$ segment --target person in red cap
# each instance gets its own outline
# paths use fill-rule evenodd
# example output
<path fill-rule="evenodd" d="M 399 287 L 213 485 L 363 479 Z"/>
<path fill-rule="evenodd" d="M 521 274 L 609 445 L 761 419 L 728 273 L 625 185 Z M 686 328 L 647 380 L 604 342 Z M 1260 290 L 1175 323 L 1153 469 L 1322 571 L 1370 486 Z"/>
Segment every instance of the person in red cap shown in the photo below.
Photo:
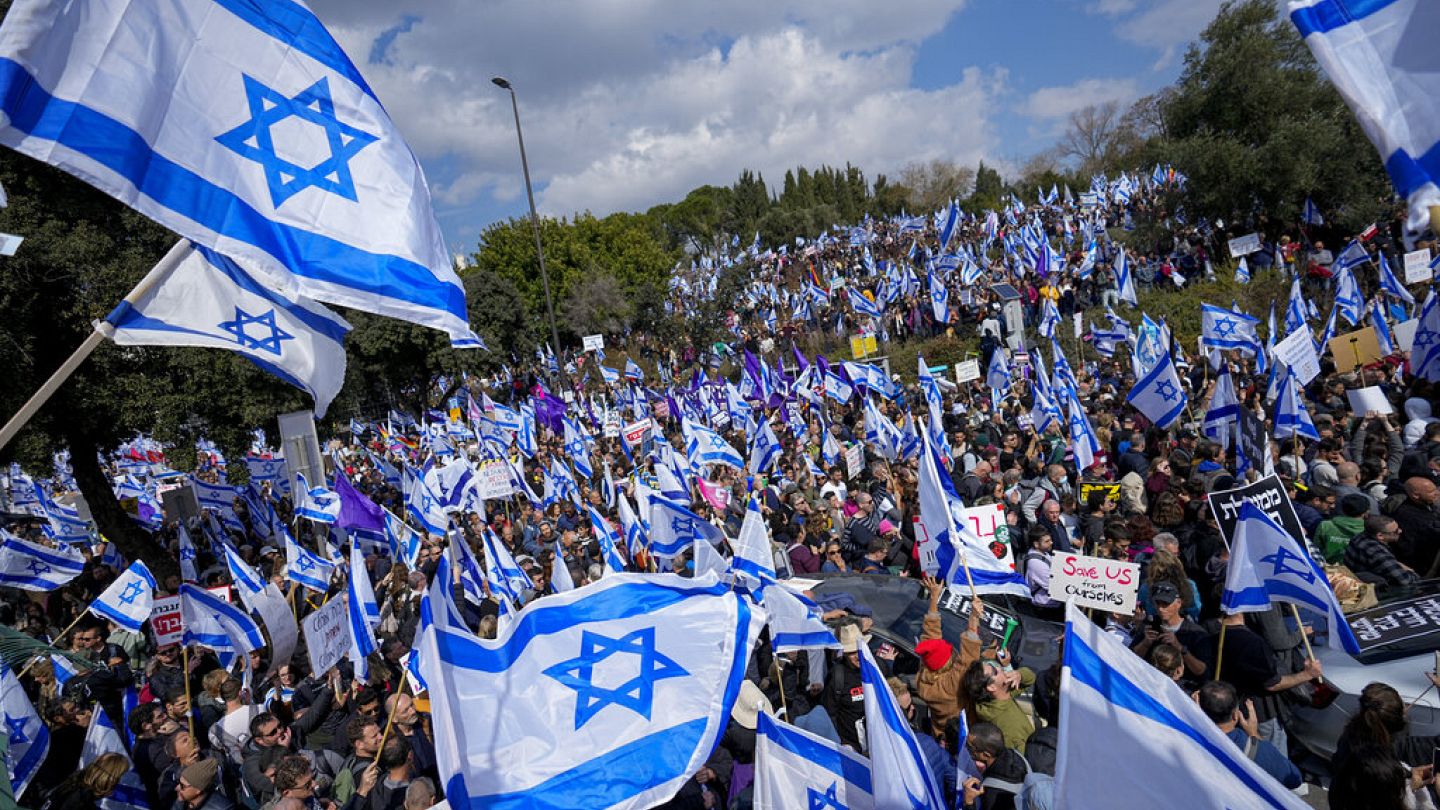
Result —
<path fill-rule="evenodd" d="M 969 619 L 969 626 L 962 636 L 960 649 L 957 653 L 951 644 L 941 637 L 941 621 L 938 609 L 939 599 L 945 588 L 944 583 L 926 575 L 923 581 L 930 594 L 929 609 L 924 618 L 921 640 L 915 648 L 924 665 L 917 677 L 917 693 L 930 706 L 932 723 L 937 734 L 942 733 L 947 723 L 966 708 L 967 702 L 961 688 L 963 674 L 972 663 L 980 658 L 981 652 L 979 629 L 984 610 L 983 602 L 976 598 Z"/>

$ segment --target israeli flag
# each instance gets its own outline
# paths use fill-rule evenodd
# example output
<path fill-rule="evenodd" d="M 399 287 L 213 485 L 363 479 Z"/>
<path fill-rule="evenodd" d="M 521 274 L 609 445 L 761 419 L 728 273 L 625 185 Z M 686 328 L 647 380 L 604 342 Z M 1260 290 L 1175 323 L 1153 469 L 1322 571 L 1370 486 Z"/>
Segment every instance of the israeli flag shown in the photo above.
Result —
<path fill-rule="evenodd" d="M 917 489 L 922 532 L 916 531 L 921 546 L 920 557 L 922 561 L 933 560 L 925 565 L 927 572 L 953 585 L 973 580 L 976 592 L 982 594 L 1000 593 L 1028 597 L 1030 592 L 1023 576 L 1015 570 L 1012 556 L 997 558 L 982 539 L 971 530 L 961 511 L 964 507 L 948 473 L 943 471 L 932 446 L 926 441 L 920 459 Z M 965 570 L 968 563 L 969 577 Z"/>
<path fill-rule="evenodd" d="M 321 523 L 332 525 L 338 521 L 342 505 L 339 496 L 333 491 L 322 486 L 310 487 L 303 474 L 297 473 L 298 489 L 295 510 L 296 516 Z"/>
<path fill-rule="evenodd" d="M 783 448 L 769 421 L 765 421 L 755 433 L 751 444 L 748 468 L 751 474 L 761 474 L 773 468 L 780 458 Z"/>
<path fill-rule="evenodd" d="M 1363 305 L 1363 297 L 1353 271 L 1336 267 L 1335 279 L 1334 302 L 1340 316 L 1353 326 L 1359 322 Z"/>
<path fill-rule="evenodd" d="M 1180 383 L 1180 379 L 1169 351 L 1162 350 L 1157 364 L 1132 387 L 1126 398 L 1128 403 L 1146 416 L 1157 428 L 1167 428 L 1179 418 L 1188 404 L 1188 397 Z"/>
<path fill-rule="evenodd" d="M 1009 393 L 1013 378 L 1003 348 L 998 347 L 993 350 L 986 377 L 986 385 L 992 392 L 996 392 L 1002 397 Z"/>
<path fill-rule="evenodd" d="M 196 495 L 199 506 L 203 509 L 213 509 L 220 513 L 223 518 L 234 513 L 234 501 L 239 496 L 240 488 L 224 484 L 211 484 L 191 475 L 190 483 Z"/>
<path fill-rule="evenodd" d="M 0 528 L 0 585 L 31 591 L 48 592 L 63 586 L 83 572 L 85 561 L 80 552 L 69 546 L 52 548 L 24 540 Z"/>
<path fill-rule="evenodd" d="M 263 285 L 233 260 L 202 247 L 187 244 L 176 248 L 153 272 L 162 273 L 169 262 L 175 265 L 135 302 L 122 302 L 105 319 L 113 331 L 109 336 L 119 345 L 193 346 L 233 350 L 266 371 L 312 395 L 317 416 L 322 416 L 344 383 L 346 356 L 343 344 L 351 324 L 322 305 L 303 298 L 289 298 Z"/>
<path fill-rule="evenodd" d="M 622 495 L 618 499 L 618 512 L 627 550 L 632 560 L 648 547 L 649 542 L 647 529 L 631 506 L 628 498 Z"/>
<path fill-rule="evenodd" d="M 883 312 L 878 303 L 872 300 L 861 292 L 854 288 L 847 288 L 847 294 L 853 310 L 858 315 L 879 318 L 883 317 Z"/>
<path fill-rule="evenodd" d="M 710 464 L 719 464 L 739 469 L 745 469 L 745 459 L 714 430 L 687 418 L 682 421 L 682 430 L 686 443 L 686 454 L 691 465 L 698 469 Z"/>
<path fill-rule="evenodd" d="M 763 588 L 761 602 L 769 615 L 767 622 L 770 630 L 772 648 L 778 653 L 804 649 L 841 649 L 834 632 L 823 622 L 823 613 L 813 601 L 781 584 L 770 584 Z"/>
<path fill-rule="evenodd" d="M 39 716 L 27 695 L 19 679 L 5 662 L 0 661 L 0 704 L 7 729 L 8 744 L 5 751 L 5 760 L 14 796 L 21 797 L 29 783 L 46 759 L 50 744 L 49 729 Z"/>
<path fill-rule="evenodd" d="M 884 674 L 877 665 L 867 643 L 859 644 L 861 676 L 863 691 L 867 751 L 872 765 L 872 792 L 877 807 L 910 808 L 914 810 L 947 810 L 944 795 L 935 776 L 931 771 L 912 729 L 901 711 Z"/>
<path fill-rule="evenodd" d="M 866 397 L 864 408 L 864 435 L 865 443 L 875 449 L 881 456 L 890 461 L 898 460 L 905 441 L 905 435 L 890 419 L 880 412 L 873 398 Z"/>
<path fill-rule="evenodd" d="M 98 801 L 97 806 L 102 810 L 149 810 L 149 805 L 145 787 L 134 767 L 125 744 L 117 730 L 110 720 L 107 712 L 98 705 L 92 713 L 91 722 L 83 742 L 78 765 L 82 770 L 104 754 L 118 754 L 125 757 L 130 766 L 111 793 Z"/>
<path fill-rule="evenodd" d="M 1258 354 L 1262 345 L 1258 335 L 1258 318 L 1218 306 L 1202 303 L 1202 343 L 1207 349 L 1240 350 L 1253 354 Z"/>
<path fill-rule="evenodd" d="M 1375 330 L 1379 349 L 1382 355 L 1388 357 L 1396 352 L 1393 336 L 1381 305 L 1380 299 L 1376 298 L 1372 303 L 1370 309 L 1371 322 Z"/>
<path fill-rule="evenodd" d="M 1330 629 L 1328 646 L 1356 656 L 1360 649 L 1323 570 L 1306 552 L 1304 548 L 1264 511 L 1248 501 L 1243 501 L 1230 542 L 1231 554 L 1221 600 L 1223 609 L 1229 614 L 1268 611 L 1274 602 L 1285 602 L 1325 616 Z"/>
<path fill-rule="evenodd" d="M 1239 260 L 1235 272 L 1235 282 L 1242 284 L 1248 284 L 1251 278 L 1251 274 L 1248 265 L 1246 257 L 1242 256 Z"/>
<path fill-rule="evenodd" d="M 633 359 L 627 358 L 625 372 L 626 379 L 636 382 L 643 382 L 645 378 L 643 370 Z"/>
<path fill-rule="evenodd" d="M 1320 437 L 1302 400 L 1299 382 L 1291 367 L 1283 365 L 1277 361 L 1280 377 L 1272 434 L 1277 439 L 1301 436 L 1318 442 Z"/>
<path fill-rule="evenodd" d="M 470 336 L 463 287 L 453 269 L 420 167 L 368 84 L 320 21 L 302 3 L 261 4 L 224 1 L 202 13 L 183 0 L 143 3 L 103 0 L 85 5 L 31 1 L 18 6 L 0 29 L 0 109 L 6 116 L 0 142 L 76 175 L 189 239 L 244 262 L 272 289 L 438 328 L 457 339 Z"/>
<path fill-rule="evenodd" d="M 1378 251 L 1379 284 L 1381 291 L 1411 306 L 1415 304 L 1414 297 L 1396 275 L 1390 261 L 1385 255 L 1383 251 Z"/>
<path fill-rule="evenodd" d="M 592 506 L 587 506 L 587 510 L 595 537 L 600 547 L 606 575 L 624 572 L 628 569 L 624 559 L 617 550 L 623 541 L 614 531 L 608 521 Z"/>
<path fill-rule="evenodd" d="M 286 560 L 285 577 L 311 590 L 321 593 L 328 591 L 335 564 L 306 549 L 297 542 L 290 532 L 282 527 L 281 531 L 284 537 Z"/>
<path fill-rule="evenodd" d="M 1065 388 L 1061 390 L 1067 402 L 1066 408 L 1069 436 L 1077 469 L 1083 472 L 1093 466 L 1100 451 L 1099 439 L 1089 421 L 1084 409 L 1080 404 L 1073 390 Z"/>
<path fill-rule="evenodd" d="M 1440 204 L 1440 164 L 1436 160 L 1440 138 L 1440 54 L 1427 44 L 1428 33 L 1434 29 L 1428 3 L 1421 0 L 1388 0 L 1384 2 L 1360 2 L 1356 0 L 1291 0 L 1289 6 L 1291 20 L 1378 150 L 1397 193 L 1409 201 L 1410 214 L 1407 226 L 1412 233 L 1422 232 L 1429 224 L 1429 207 Z"/>
<path fill-rule="evenodd" d="M 514 601 L 518 601 L 525 591 L 534 589 L 535 585 L 525 570 L 520 566 L 504 543 L 487 527 L 483 534 L 487 578 L 493 590 L 506 594 Z M 469 553 L 468 546 L 462 542 L 456 545 L 462 546 L 462 555 Z"/>
<path fill-rule="evenodd" d="M 432 535 L 445 536 L 449 521 L 449 516 L 438 497 L 419 475 L 414 472 L 412 468 L 406 467 L 402 473 L 403 481 L 402 492 L 407 514 L 416 520 L 425 531 Z"/>
<path fill-rule="evenodd" d="M 356 677 L 363 680 L 368 678 L 368 656 L 379 648 L 373 631 L 380 621 L 380 611 L 365 564 L 364 555 L 358 547 L 352 545 L 349 560 L 350 564 L 347 581 L 347 614 L 350 630 L 350 646 L 349 657 L 355 669 Z"/>
<path fill-rule="evenodd" d="M 943 282 L 932 273 L 928 273 L 929 295 L 934 319 L 937 323 L 946 324 L 950 323 L 949 291 Z"/>
<path fill-rule="evenodd" d="M 251 456 L 244 459 L 250 474 L 251 481 L 256 484 L 265 483 L 270 483 L 273 488 L 288 494 L 290 487 L 290 477 L 287 464 L 284 458 L 277 457 L 271 458 L 259 458 Z"/>
<path fill-rule="evenodd" d="M 183 520 L 176 525 L 178 540 L 178 560 L 183 580 L 193 582 L 199 580 L 197 561 L 198 553 L 195 545 Z"/>
<path fill-rule="evenodd" d="M 1061 317 L 1055 302 L 1049 298 L 1045 298 L 1042 303 L 1042 314 L 1040 323 L 1037 330 L 1041 336 L 1048 339 L 1055 339 L 1056 331 L 1061 322 Z"/>
<path fill-rule="evenodd" d="M 1138 299 L 1134 277 L 1130 264 L 1123 249 L 1121 249 L 1115 262 L 1116 284 L 1119 300 L 1138 307 Z"/>
<path fill-rule="evenodd" d="M 229 543 L 223 543 L 223 551 L 231 579 L 242 602 L 248 609 L 255 610 L 259 596 L 266 591 L 266 582 L 240 555 L 238 551 Z"/>
<path fill-rule="evenodd" d="M 650 499 L 651 517 L 649 529 L 650 551 L 656 556 L 662 558 L 672 558 L 684 552 L 692 545 L 702 539 L 716 546 L 725 539 L 723 531 L 708 522 L 681 504 L 658 495 L 652 495 Z"/>
<path fill-rule="evenodd" d="M 265 642 L 257 624 L 248 614 L 206 590 L 190 583 L 182 583 L 180 592 L 183 629 L 182 644 L 199 644 L 219 653 L 222 666 L 229 668 L 236 654 L 246 654 L 264 646 Z"/>
<path fill-rule="evenodd" d="M 1304 810 L 1307 804 L 1276 781 L 1244 754 L 1173 680 L 1131 652 L 1124 644 L 1086 618 L 1073 602 L 1067 608 L 1061 688 L 1057 769 L 1055 780 L 1055 807 L 1089 807 L 1101 795 L 1107 807 L 1146 807 L 1175 806 L 1176 797 L 1187 797 L 1187 808 L 1271 808 L 1281 810 Z M 1146 778 L 1117 778 L 1117 774 L 1145 774 Z"/>
<path fill-rule="evenodd" d="M 1207 410 L 1203 417 L 1202 430 L 1206 437 L 1226 448 L 1230 446 L 1233 433 L 1238 422 L 1239 401 L 1234 388 L 1228 364 L 1222 364 L 1220 368 Z"/>
<path fill-rule="evenodd" d="M 1325 225 L 1325 220 L 1318 207 L 1311 198 L 1307 196 L 1302 207 L 1301 218 L 1302 223 L 1315 227 L 1319 227 Z"/>
<path fill-rule="evenodd" d="M 945 221 L 940 233 L 940 240 L 939 247 L 942 252 L 946 250 L 953 236 L 959 217 L 960 212 L 957 203 L 952 199 L 946 215 Z"/>
<path fill-rule="evenodd" d="M 747 504 L 746 513 L 738 536 L 732 543 L 733 556 L 729 565 L 730 569 L 753 584 L 752 587 L 775 582 L 777 578 L 774 566 L 774 556 L 767 524 L 760 510 L 758 497 L 752 494 Z"/>
<path fill-rule="evenodd" d="M 1410 365 L 1412 375 L 1433 382 L 1440 382 L 1440 301 L 1432 288 L 1421 309 L 1411 351 Z"/>
<path fill-rule="evenodd" d="M 146 565 L 141 561 L 135 561 L 90 604 L 89 611 L 100 617 L 111 621 L 133 633 L 140 632 L 141 627 L 150 617 L 153 606 L 153 592 L 158 587 L 156 581 Z"/>
<path fill-rule="evenodd" d="M 793 725 L 777 721 L 762 711 L 757 720 L 755 751 L 755 785 L 753 793 L 754 810 L 791 810 L 795 808 L 845 808 L 849 810 L 872 810 L 875 806 L 872 793 L 870 763 L 865 757 Z"/>
<path fill-rule="evenodd" d="M 432 701 L 439 772 L 450 803 L 455 807 L 550 806 L 639 809 L 667 801 L 703 764 L 727 726 L 764 614 L 715 579 L 687 579 L 671 575 L 620 574 L 572 591 L 532 603 L 518 613 L 496 640 L 478 639 L 466 631 L 427 622 L 419 637 L 420 671 Z M 436 615 L 428 594 L 421 615 Z"/>

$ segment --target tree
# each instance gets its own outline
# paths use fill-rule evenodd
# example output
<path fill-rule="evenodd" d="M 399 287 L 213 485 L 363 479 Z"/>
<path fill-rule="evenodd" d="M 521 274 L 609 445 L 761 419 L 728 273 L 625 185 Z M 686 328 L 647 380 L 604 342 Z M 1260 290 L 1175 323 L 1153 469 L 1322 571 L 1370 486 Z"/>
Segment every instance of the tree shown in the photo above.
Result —
<path fill-rule="evenodd" d="M 633 320 L 635 308 L 617 279 L 606 270 L 589 275 L 573 286 L 561 308 L 564 320 L 582 335 L 593 334 L 623 334 L 630 326 Z"/>
<path fill-rule="evenodd" d="M 936 159 L 926 163 L 912 163 L 901 169 L 898 182 L 910 190 L 909 203 L 914 210 L 926 212 L 938 210 L 948 205 L 951 199 L 961 199 L 969 194 L 974 184 L 976 171 L 967 166 L 962 166 L 943 159 Z"/>
<path fill-rule="evenodd" d="M 1293 26 L 1270 0 L 1228 2 L 1187 53 L 1184 69 L 1173 93 L 1159 102 L 1163 134 L 1157 153 L 1189 176 L 1185 201 L 1201 215 L 1239 223 L 1261 213 L 1295 222 L 1304 199 L 1312 195 L 1336 224 L 1353 232 L 1384 215 L 1391 193 L 1376 154 L 1333 86 L 1325 79 Z"/>
<path fill-rule="evenodd" d="M 1120 144 L 1124 131 L 1117 101 L 1110 100 L 1099 104 L 1086 106 L 1070 114 L 1066 129 L 1056 146 L 1060 156 L 1075 159 L 1078 173 L 1087 176 L 1108 168 Z"/>

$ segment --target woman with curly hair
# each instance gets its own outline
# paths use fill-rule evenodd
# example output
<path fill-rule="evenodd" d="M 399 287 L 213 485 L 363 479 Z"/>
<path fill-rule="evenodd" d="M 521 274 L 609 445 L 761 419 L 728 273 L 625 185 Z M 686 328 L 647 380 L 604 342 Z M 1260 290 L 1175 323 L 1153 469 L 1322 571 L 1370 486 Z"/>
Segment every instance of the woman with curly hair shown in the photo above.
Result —
<path fill-rule="evenodd" d="M 1160 549 L 1155 551 L 1145 571 L 1143 580 L 1138 592 L 1139 602 L 1151 616 L 1156 614 L 1156 608 L 1151 597 L 1151 593 L 1158 582 L 1168 582 L 1174 586 L 1181 596 L 1182 614 L 1187 617 L 1198 621 L 1201 609 L 1201 604 L 1197 585 L 1187 577 L 1182 563 L 1176 555 L 1166 550 Z"/>

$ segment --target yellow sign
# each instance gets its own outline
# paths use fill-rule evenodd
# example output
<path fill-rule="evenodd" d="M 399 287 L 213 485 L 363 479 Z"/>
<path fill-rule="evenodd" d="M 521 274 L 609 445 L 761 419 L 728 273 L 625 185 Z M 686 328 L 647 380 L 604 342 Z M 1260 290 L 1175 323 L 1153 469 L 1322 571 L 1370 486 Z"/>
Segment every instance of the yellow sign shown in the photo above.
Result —
<path fill-rule="evenodd" d="M 878 345 L 875 336 L 869 335 L 867 336 L 851 336 L 850 343 L 852 357 L 858 359 L 870 354 L 878 353 Z"/>
<path fill-rule="evenodd" d="M 1103 493 L 1108 501 L 1119 502 L 1121 485 L 1113 483 L 1093 483 L 1081 482 L 1079 501 L 1082 507 L 1087 504 L 1091 495 L 1097 493 Z"/>
<path fill-rule="evenodd" d="M 462 422 L 462 417 L 463 413 L 459 407 L 450 409 L 449 414 L 451 420 L 458 422 Z"/>

